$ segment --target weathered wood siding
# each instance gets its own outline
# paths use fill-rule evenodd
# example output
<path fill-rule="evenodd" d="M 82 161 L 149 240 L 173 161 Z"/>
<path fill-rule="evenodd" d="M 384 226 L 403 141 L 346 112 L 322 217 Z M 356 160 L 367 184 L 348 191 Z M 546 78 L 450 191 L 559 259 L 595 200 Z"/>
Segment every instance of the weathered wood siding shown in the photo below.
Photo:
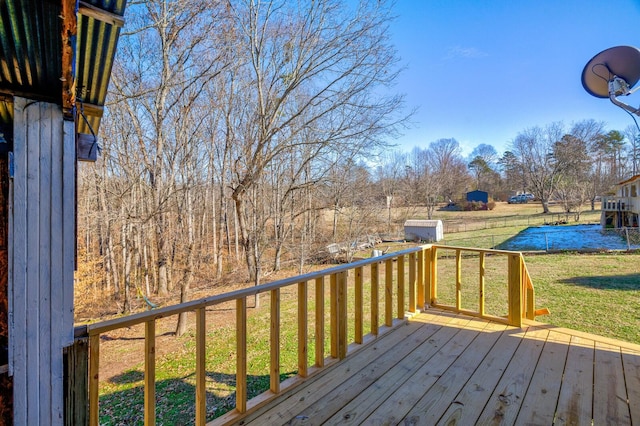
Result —
<path fill-rule="evenodd" d="M 73 344 L 73 275 L 75 260 L 75 123 L 64 121 L 60 107 L 56 105 L 19 98 L 14 99 L 14 176 L 11 183 L 9 237 L 10 335 L 10 373 L 14 378 L 14 424 L 63 424 L 63 347 Z"/>

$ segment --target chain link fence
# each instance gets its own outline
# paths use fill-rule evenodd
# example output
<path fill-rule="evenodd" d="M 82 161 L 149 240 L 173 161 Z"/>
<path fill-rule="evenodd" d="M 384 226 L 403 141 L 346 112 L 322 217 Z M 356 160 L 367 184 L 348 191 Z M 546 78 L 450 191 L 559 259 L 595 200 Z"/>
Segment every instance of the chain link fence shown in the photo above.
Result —
<path fill-rule="evenodd" d="M 510 234 L 496 234 L 465 238 L 447 238 L 442 243 L 449 245 L 468 247 L 503 249 L 518 251 L 597 251 L 630 250 L 640 249 L 640 228 L 604 229 L 599 225 L 569 225 L 567 226 L 532 226 L 514 236 Z"/>

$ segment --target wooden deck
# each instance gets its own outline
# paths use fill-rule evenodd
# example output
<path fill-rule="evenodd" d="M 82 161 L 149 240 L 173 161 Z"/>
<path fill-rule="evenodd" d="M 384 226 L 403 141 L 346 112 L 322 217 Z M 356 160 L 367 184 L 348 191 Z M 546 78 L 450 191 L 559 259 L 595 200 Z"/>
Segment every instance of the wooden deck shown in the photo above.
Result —
<path fill-rule="evenodd" d="M 239 424 L 259 425 L 310 424 L 434 425 L 438 424 L 601 425 L 621 425 L 640 424 L 640 346 L 530 321 L 522 329 L 510 327 L 463 315 L 432 309 L 411 318 L 399 327 L 360 349 L 343 361 L 327 369 L 245 417 Z"/>

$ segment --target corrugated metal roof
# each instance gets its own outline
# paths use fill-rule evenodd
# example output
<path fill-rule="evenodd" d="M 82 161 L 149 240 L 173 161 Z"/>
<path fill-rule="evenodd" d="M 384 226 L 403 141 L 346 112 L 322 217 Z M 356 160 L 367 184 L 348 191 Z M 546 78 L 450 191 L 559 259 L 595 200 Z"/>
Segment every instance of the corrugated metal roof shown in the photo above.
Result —
<path fill-rule="evenodd" d="M 7 95 L 0 100 L 0 123 L 6 127 L 12 124 L 12 96 L 16 95 L 56 103 L 63 106 L 67 114 L 76 99 L 78 109 L 83 111 L 93 129 L 97 133 L 106 95 L 110 74 L 127 0 L 94 0 L 80 1 L 75 16 L 76 0 L 0 0 L 0 94 Z M 82 118 L 79 122 L 79 132 L 91 133 Z"/>

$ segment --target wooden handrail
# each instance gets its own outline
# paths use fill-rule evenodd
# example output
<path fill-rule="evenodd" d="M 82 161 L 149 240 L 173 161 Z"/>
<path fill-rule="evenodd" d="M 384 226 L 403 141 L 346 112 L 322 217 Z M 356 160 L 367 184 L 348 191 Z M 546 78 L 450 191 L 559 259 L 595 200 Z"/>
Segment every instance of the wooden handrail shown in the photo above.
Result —
<path fill-rule="evenodd" d="M 145 381 L 144 406 L 145 424 L 155 425 L 155 329 L 157 319 L 186 312 L 196 312 L 195 424 L 204 425 L 206 421 L 206 307 L 235 301 L 236 311 L 236 411 L 223 416 L 227 420 L 252 410 L 254 406 L 247 398 L 248 391 L 247 380 L 247 298 L 264 293 L 270 293 L 270 338 L 269 395 L 260 397 L 261 402 L 288 389 L 280 381 L 281 289 L 288 287 L 297 287 L 297 358 L 298 376 L 302 378 L 319 371 L 325 367 L 325 278 L 329 277 L 330 356 L 336 361 L 345 358 L 353 347 L 364 344 L 395 325 L 401 320 L 431 305 L 507 323 L 513 326 L 521 326 L 523 318 L 535 318 L 533 285 L 521 253 L 509 251 L 433 245 L 424 245 L 381 256 L 227 293 L 84 326 L 76 330 L 77 338 L 89 338 L 89 424 L 98 425 L 98 410 L 100 335 L 109 331 L 145 323 Z M 485 259 L 487 254 L 508 256 L 508 317 L 504 318 L 488 315 L 485 311 Z M 438 302 L 438 252 L 455 250 L 455 306 L 448 306 Z M 462 253 L 476 253 L 479 260 L 478 311 L 463 310 L 462 287 L 464 272 L 461 262 Z M 315 345 L 314 366 L 310 369 L 308 363 L 308 310 L 309 284 L 314 282 L 315 316 L 313 321 Z M 365 292 L 370 293 L 370 328 L 366 336 L 364 328 L 364 308 Z M 353 304 L 348 306 L 349 271 L 353 271 Z M 349 318 L 353 318 L 353 341 L 348 340 Z M 370 285 L 365 285 L 365 266 L 370 270 Z M 384 297 L 378 297 L 379 284 L 384 286 Z M 383 314 L 385 327 L 379 327 L 379 314 Z"/>

